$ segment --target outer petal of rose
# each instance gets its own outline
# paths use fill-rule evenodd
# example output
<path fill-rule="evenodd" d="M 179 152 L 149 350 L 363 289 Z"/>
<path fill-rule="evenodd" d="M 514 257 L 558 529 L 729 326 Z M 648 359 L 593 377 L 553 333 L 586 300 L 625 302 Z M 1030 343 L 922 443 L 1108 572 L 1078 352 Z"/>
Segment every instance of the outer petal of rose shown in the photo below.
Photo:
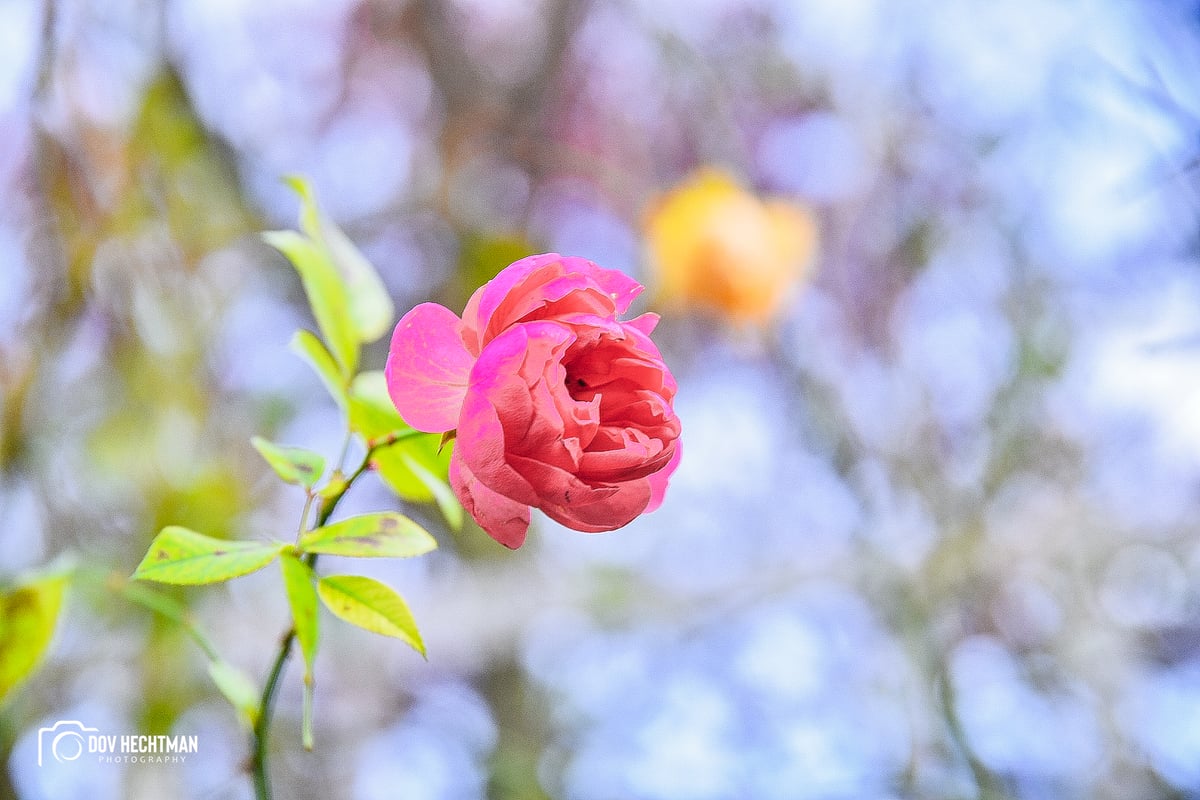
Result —
<path fill-rule="evenodd" d="M 463 315 L 468 345 L 476 353 L 485 345 L 487 340 L 534 309 L 543 301 L 557 301 L 573 290 L 584 290 L 591 284 L 611 300 L 617 314 L 624 313 L 645 287 L 618 270 L 605 269 L 584 258 L 548 253 L 522 258 L 508 266 L 469 299 Z M 523 285 L 537 272 L 557 262 L 560 274 L 551 287 L 540 283 L 534 286 Z M 492 320 L 503 304 L 508 309 L 502 316 L 512 318 Z"/>
<path fill-rule="evenodd" d="M 618 492 L 596 502 L 585 505 L 560 505 L 544 503 L 540 506 L 541 510 L 554 520 L 572 529 L 588 533 L 611 531 L 624 526 L 646 510 L 652 491 L 646 478 L 616 485 Z"/>
<path fill-rule="evenodd" d="M 669 479 L 678 466 L 682 456 L 682 443 L 681 439 L 675 439 L 675 454 L 663 469 L 647 477 L 651 490 L 650 500 L 643 513 L 648 513 L 657 509 L 663 502 Z"/>
<path fill-rule="evenodd" d="M 447 308 L 433 303 L 424 303 L 410 310 L 398 323 L 393 334 L 385 368 L 386 381 L 390 397 L 402 417 L 417 430 L 434 433 L 449 431 L 457 427 L 471 369 L 475 360 L 463 344 L 460 319 Z"/>
<path fill-rule="evenodd" d="M 454 457 L 461 460 L 464 468 L 469 468 L 473 474 L 488 485 L 492 490 L 524 505 L 531 505 L 537 503 L 538 495 L 534 488 L 507 462 L 504 431 L 495 409 L 487 397 L 473 390 L 468 392 L 464 404 L 457 435 Z"/>
<path fill-rule="evenodd" d="M 661 319 L 659 314 L 648 312 L 624 323 L 636 329 L 646 336 L 651 334 Z"/>
<path fill-rule="evenodd" d="M 549 464 L 513 454 L 510 458 L 515 469 L 528 479 L 531 484 L 536 487 L 539 497 L 538 505 L 572 506 L 579 505 L 588 505 L 612 498 L 620 492 L 619 485 L 605 484 L 594 486 L 586 483 L 571 473 Z"/>
<path fill-rule="evenodd" d="M 459 457 L 457 451 L 451 457 L 449 476 L 452 488 L 464 507 L 489 536 L 505 546 L 514 549 L 519 548 L 525 540 L 531 517 L 529 507 L 493 491 L 477 479 Z"/>
<path fill-rule="evenodd" d="M 483 344 L 482 338 L 489 321 L 497 308 L 514 288 L 534 271 L 560 258 L 555 252 L 523 258 L 507 266 L 483 286 L 476 290 L 469 299 L 463 313 L 463 318 L 468 345 L 478 353 Z"/>
<path fill-rule="evenodd" d="M 578 270 L 587 274 L 613 299 L 618 314 L 624 313 L 636 297 L 643 291 L 644 287 L 635 280 L 619 270 L 604 269 L 585 259 L 573 257 L 563 259 L 570 270 Z"/>

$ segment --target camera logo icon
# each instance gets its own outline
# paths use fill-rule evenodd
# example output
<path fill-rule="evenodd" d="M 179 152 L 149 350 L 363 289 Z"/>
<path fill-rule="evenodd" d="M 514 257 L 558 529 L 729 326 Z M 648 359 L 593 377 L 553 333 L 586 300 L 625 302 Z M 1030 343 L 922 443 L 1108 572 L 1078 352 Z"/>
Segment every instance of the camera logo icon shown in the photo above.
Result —
<path fill-rule="evenodd" d="M 76 720 L 59 720 L 53 726 L 40 728 L 38 732 L 38 766 L 42 766 L 52 756 L 57 762 L 70 762 L 79 758 L 87 749 L 86 734 L 97 734 L 99 729 L 86 726 Z"/>

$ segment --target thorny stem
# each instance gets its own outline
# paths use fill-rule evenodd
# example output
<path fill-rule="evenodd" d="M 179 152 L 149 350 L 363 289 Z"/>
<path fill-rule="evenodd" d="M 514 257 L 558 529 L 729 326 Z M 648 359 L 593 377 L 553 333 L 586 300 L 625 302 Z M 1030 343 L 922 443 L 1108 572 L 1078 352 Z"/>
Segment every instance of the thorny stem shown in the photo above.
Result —
<path fill-rule="evenodd" d="M 281 638 L 279 649 L 264 686 L 252 732 L 251 772 L 252 771 L 256 800 L 271 800 L 272 796 L 267 767 L 270 725 L 280 678 L 295 641 L 295 627 L 290 627 Z M 318 528 L 326 524 L 341 500 L 354 482 L 370 468 L 372 458 L 378 450 L 403 440 L 426 434 L 413 430 L 395 432 L 367 442 L 367 450 L 357 468 L 342 482 L 337 491 L 320 502 L 314 528 Z M 310 569 L 316 566 L 317 556 L 314 552 L 304 555 L 303 561 Z M 307 519 L 307 507 L 303 518 Z"/>

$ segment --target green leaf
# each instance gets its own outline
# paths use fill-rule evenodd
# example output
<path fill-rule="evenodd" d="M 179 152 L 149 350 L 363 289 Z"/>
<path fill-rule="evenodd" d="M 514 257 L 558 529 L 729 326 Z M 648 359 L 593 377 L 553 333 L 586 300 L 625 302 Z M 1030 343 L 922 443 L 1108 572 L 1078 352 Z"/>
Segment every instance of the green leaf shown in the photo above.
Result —
<path fill-rule="evenodd" d="M 316 335 L 306 330 L 299 330 L 293 336 L 288 347 L 309 364 L 325 386 L 327 390 L 340 407 L 344 408 L 348 405 L 347 382 L 334 358 Z"/>
<path fill-rule="evenodd" d="M 251 438 L 251 443 L 273 469 L 279 477 L 287 483 L 312 488 L 323 474 L 325 466 L 324 458 L 320 454 L 301 448 L 280 446 L 260 437 L 256 436 Z"/>
<path fill-rule="evenodd" d="M 412 557 L 427 553 L 437 548 L 436 540 L 418 524 L 397 512 L 379 512 L 352 517 L 305 533 L 298 544 L 305 552 L 358 557 Z"/>
<path fill-rule="evenodd" d="M 401 639 L 425 656 L 425 649 L 412 615 L 402 597 L 386 585 L 365 576 L 339 575 L 322 578 L 318 584 L 318 592 L 322 601 L 331 612 L 345 621 L 372 632 Z"/>
<path fill-rule="evenodd" d="M 200 648 L 213 660 L 218 658 L 217 652 L 207 636 L 194 621 L 188 608 L 178 600 L 146 585 L 128 580 L 121 576 L 116 576 L 109 581 L 110 587 L 118 591 L 127 599 L 174 622 L 190 635 Z"/>
<path fill-rule="evenodd" d="M 402 419 L 391 400 L 388 392 L 384 373 L 379 370 L 370 370 L 358 374 L 350 385 L 349 394 L 349 420 L 351 429 L 367 440 L 378 439 L 396 432 L 412 430 L 410 426 Z"/>
<path fill-rule="evenodd" d="M 350 313 L 348 290 L 327 251 L 317 243 L 297 232 L 284 230 L 262 233 L 263 240 L 284 254 L 291 262 L 299 274 L 315 318 L 329 348 L 339 367 L 340 374 L 347 378 L 353 374 L 357 366 L 359 351 L 359 342 Z"/>
<path fill-rule="evenodd" d="M 318 646 L 319 631 L 318 618 L 318 600 L 314 582 L 315 578 L 311 567 L 289 552 L 282 552 L 280 562 L 286 593 L 292 613 L 295 634 L 305 665 L 302 724 L 302 738 L 305 749 L 311 750 L 313 746 L 312 713 L 313 689 L 313 669 Z"/>
<path fill-rule="evenodd" d="M 461 530 L 464 519 L 464 509 L 446 479 L 436 474 L 412 453 L 401 449 L 401 458 L 404 465 L 422 486 L 429 491 L 451 529 L 457 531 Z M 451 450 L 444 450 L 444 454 L 435 452 L 429 460 L 437 466 L 442 474 L 446 473 L 451 455 Z"/>
<path fill-rule="evenodd" d="M 259 693 L 253 682 L 244 672 L 222 659 L 215 659 L 209 662 L 208 672 L 215 685 L 249 725 L 252 729 L 257 721 L 259 704 Z"/>
<path fill-rule="evenodd" d="M 386 485 L 400 497 L 411 502 L 436 502 L 448 524 L 455 530 L 461 529 L 464 511 L 446 480 L 451 452 L 448 448 L 439 455 L 437 448 L 438 440 L 434 434 L 405 441 L 377 450 L 373 456 L 373 465 Z"/>
<path fill-rule="evenodd" d="M 167 526 L 154 538 L 146 555 L 132 576 L 135 579 L 151 580 L 163 583 L 192 585 L 219 582 L 250 573 L 262 568 L 275 559 L 280 549 L 279 544 L 222 540 L 206 536 L 179 526 Z"/>
<path fill-rule="evenodd" d="M 28 582 L 0 596 L 0 701 L 33 673 L 44 657 L 52 640 L 61 608 L 67 580 L 66 576 L 58 575 Z"/>
<path fill-rule="evenodd" d="M 280 565 L 284 580 L 286 592 L 293 617 L 293 622 L 297 639 L 305 662 L 307 680 L 311 680 L 312 668 L 317 653 L 318 641 L 317 598 L 314 581 L 315 577 L 311 568 L 292 553 L 284 552 L 281 556 Z"/>
<path fill-rule="evenodd" d="M 373 464 L 383 481 L 400 497 L 411 502 L 436 502 L 449 525 L 455 530 L 460 529 L 464 518 L 464 511 L 446 480 L 452 450 L 445 447 L 446 437 L 435 434 L 423 434 L 377 450 L 373 456 Z M 380 371 L 365 371 L 358 375 L 351 384 L 349 399 L 350 428 L 369 441 L 380 439 L 388 435 L 412 430 L 396 411 L 388 394 L 384 374 Z"/>
<path fill-rule="evenodd" d="M 336 224 L 321 211 L 312 188 L 304 179 L 298 176 L 290 176 L 284 180 L 300 195 L 302 206 L 300 220 L 301 228 L 312 240 L 325 249 L 345 284 L 351 317 L 358 340 L 364 343 L 376 341 L 390 329 L 396 310 L 385 286 L 374 267 Z"/>
<path fill-rule="evenodd" d="M 361 434 L 365 439 L 377 439 L 394 432 L 412 430 L 401 417 L 391 400 L 387 387 L 385 373 L 381 370 L 366 370 L 355 376 L 350 386 L 349 395 L 351 402 L 351 426 L 354 431 Z"/>

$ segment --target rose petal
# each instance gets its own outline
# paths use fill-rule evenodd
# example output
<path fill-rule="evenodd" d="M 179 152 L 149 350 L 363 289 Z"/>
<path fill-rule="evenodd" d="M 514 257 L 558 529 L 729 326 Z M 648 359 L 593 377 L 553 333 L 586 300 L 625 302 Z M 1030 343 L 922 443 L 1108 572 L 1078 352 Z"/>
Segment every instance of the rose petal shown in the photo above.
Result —
<path fill-rule="evenodd" d="M 508 266 L 472 295 L 464 310 L 464 338 L 472 352 L 477 353 L 493 338 L 512 325 L 528 317 L 540 308 L 552 304 L 552 313 L 543 316 L 550 319 L 571 312 L 592 313 L 607 317 L 623 313 L 645 287 L 620 271 L 604 269 L 586 259 L 547 253 L 521 259 Z"/>
<path fill-rule="evenodd" d="M 457 437 L 458 449 L 465 463 L 478 478 L 493 490 L 527 505 L 536 505 L 539 495 L 525 478 L 513 469 L 507 459 L 517 444 L 532 433 L 543 440 L 551 434 L 541 428 L 549 423 L 548 412 L 557 413 L 553 408 L 539 411 L 530 390 L 552 366 L 558 369 L 557 360 L 573 338 L 571 332 L 557 323 L 539 322 L 515 326 L 489 343 L 472 369 L 469 388 L 462 409 Z M 559 418 L 556 436 L 563 436 L 562 422 Z"/>
<path fill-rule="evenodd" d="M 535 487 L 539 495 L 539 505 L 569 506 L 593 504 L 616 495 L 620 491 L 616 485 L 604 484 L 597 486 L 589 485 L 573 474 L 550 464 L 521 456 L 509 454 L 510 464 Z"/>
<path fill-rule="evenodd" d="M 492 538 L 510 549 L 517 549 L 524 543 L 530 522 L 530 508 L 491 490 L 474 476 L 455 451 L 452 455 L 449 472 L 451 486 L 465 509 Z"/>
<path fill-rule="evenodd" d="M 576 530 L 591 533 L 610 531 L 624 526 L 645 511 L 653 493 L 648 478 L 618 484 L 615 493 L 596 502 L 585 505 L 564 505 L 544 504 L 540 506 L 541 510 L 557 522 Z"/>
<path fill-rule="evenodd" d="M 392 400 L 400 414 L 408 424 L 421 431 L 435 433 L 456 429 L 474 359 L 465 347 L 461 335 L 461 320 L 449 309 L 433 303 L 424 303 L 410 310 L 399 322 L 394 331 L 385 368 L 387 387 Z"/>
<path fill-rule="evenodd" d="M 465 466 L 492 490 L 525 505 L 537 504 L 538 494 L 528 482 L 507 463 L 504 432 L 495 409 L 483 394 L 469 390 L 465 401 L 457 435 L 454 456 L 460 458 Z"/>
<path fill-rule="evenodd" d="M 651 490 L 651 498 L 643 513 L 649 513 L 660 507 L 664 499 L 667 486 L 669 479 L 680 463 L 682 455 L 682 442 L 679 438 L 674 443 L 675 452 L 672 458 L 662 470 L 647 477 Z"/>
<path fill-rule="evenodd" d="M 588 272 L 597 283 L 613 300 L 618 314 L 625 313 L 635 298 L 643 291 L 644 287 L 635 280 L 619 270 L 603 269 L 591 262 L 578 258 L 563 259 L 570 268 Z"/>
<path fill-rule="evenodd" d="M 469 299 L 464 310 L 463 315 L 467 344 L 478 354 L 484 343 L 483 335 L 491 318 L 499 306 L 518 284 L 536 270 L 559 259 L 558 254 L 549 253 L 526 257 L 510 264 L 484 285 L 475 291 Z"/>
<path fill-rule="evenodd" d="M 648 312 L 624 323 L 636 329 L 646 336 L 651 335 L 661 318 L 657 313 Z"/>

